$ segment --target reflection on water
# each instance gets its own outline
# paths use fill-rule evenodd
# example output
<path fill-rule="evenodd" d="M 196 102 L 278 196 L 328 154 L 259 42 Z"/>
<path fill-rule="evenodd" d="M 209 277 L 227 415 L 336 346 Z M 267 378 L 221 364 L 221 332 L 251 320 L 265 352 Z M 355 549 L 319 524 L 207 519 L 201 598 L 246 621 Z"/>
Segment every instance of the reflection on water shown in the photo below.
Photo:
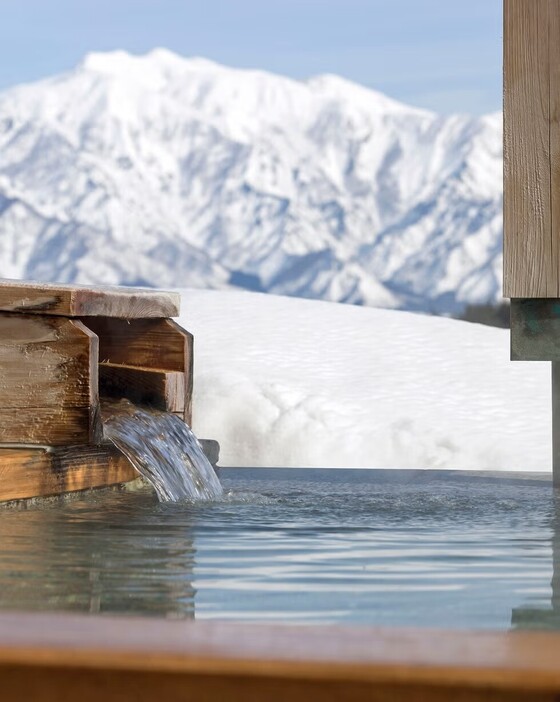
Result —
<path fill-rule="evenodd" d="M 200 618 L 321 622 L 465 628 L 505 628 L 523 626 L 559 625 L 560 567 L 553 576 L 551 552 L 560 553 L 559 506 L 549 483 L 539 480 L 475 478 L 444 472 L 385 471 L 227 470 L 221 476 L 226 493 L 220 502 L 161 504 L 150 490 L 94 493 L 77 499 L 0 512 L 0 608 L 58 610 L 192 617 Z"/>
<path fill-rule="evenodd" d="M 158 513 L 158 505 L 151 493 L 104 492 L 90 494 L 87 498 L 53 502 L 24 509 L 5 509 L 0 517 L 0 607 L 4 609 L 136 614 L 190 618 L 194 617 L 194 591 L 191 582 L 195 554 L 188 512 L 179 523 L 168 524 Z"/>
<path fill-rule="evenodd" d="M 517 628 L 560 629 L 560 492 L 556 490 L 556 495 L 553 501 L 549 524 L 550 544 L 550 557 L 552 574 L 549 588 L 547 593 L 533 593 L 522 606 L 514 608 L 512 612 L 512 627 Z"/>

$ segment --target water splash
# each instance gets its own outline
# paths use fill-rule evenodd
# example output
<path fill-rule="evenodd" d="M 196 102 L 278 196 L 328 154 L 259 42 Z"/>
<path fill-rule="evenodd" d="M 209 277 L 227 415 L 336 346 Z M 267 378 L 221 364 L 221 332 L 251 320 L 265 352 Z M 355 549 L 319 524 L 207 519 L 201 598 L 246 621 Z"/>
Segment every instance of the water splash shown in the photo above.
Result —
<path fill-rule="evenodd" d="M 223 490 L 214 470 L 204 454 L 196 436 L 187 424 L 173 414 L 137 407 L 126 400 L 106 406 L 103 413 L 104 435 L 114 443 L 126 456 L 138 471 L 154 488 L 160 501 L 165 502 L 211 500 L 221 497 Z"/>

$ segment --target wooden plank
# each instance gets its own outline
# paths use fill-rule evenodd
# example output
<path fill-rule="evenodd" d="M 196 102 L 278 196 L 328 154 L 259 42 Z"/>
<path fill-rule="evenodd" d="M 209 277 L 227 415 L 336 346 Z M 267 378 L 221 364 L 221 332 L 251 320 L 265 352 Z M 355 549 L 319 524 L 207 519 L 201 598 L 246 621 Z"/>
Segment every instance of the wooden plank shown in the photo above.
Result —
<path fill-rule="evenodd" d="M 0 313 L 0 442 L 49 444 L 53 445 L 94 442 L 101 438 L 101 429 L 97 384 L 98 338 L 79 321 L 56 317 Z"/>
<path fill-rule="evenodd" d="M 423 702 L 557 702 L 558 697 L 549 691 L 532 693 L 529 699 L 523 692 L 475 688 L 466 685 L 459 688 L 442 684 L 412 684 L 408 681 L 401 683 L 394 681 L 319 680 L 315 678 L 292 678 L 229 672 L 218 676 L 212 674 L 170 673 L 166 671 L 122 670 L 113 668 L 99 670 L 86 666 L 69 668 L 60 666 L 29 666 L 14 665 L 1 670 L 3 699 L 7 701 L 27 699 L 37 702 L 69 702 L 75 700 L 94 702 L 99 699 L 99 690 L 103 690 L 103 699 L 107 702 L 152 702 L 157 699 L 163 699 L 167 702 L 190 702 L 197 699 L 206 702 L 283 702 Z"/>
<path fill-rule="evenodd" d="M 556 0 L 548 0 L 549 61 L 549 85 L 550 107 L 549 123 L 550 155 L 551 207 L 551 217 L 552 259 L 550 263 L 551 273 L 555 278 L 556 285 L 552 287 L 555 297 L 560 297 L 560 191 L 560 3 Z"/>
<path fill-rule="evenodd" d="M 96 702 L 102 689 L 105 702 L 130 699 L 140 702 L 161 698 L 169 702 L 199 699 L 209 702 L 262 702 L 307 702 L 311 700 L 361 702 L 458 702 L 480 701 L 489 702 L 554 702 L 560 693 L 560 635 L 533 632 L 489 633 L 394 629 L 374 629 L 366 627 L 259 625 L 201 621 L 174 621 L 68 615 L 4 613 L 0 615 L 0 675 L 3 701 L 30 699 L 40 702 L 76 699 L 86 702 Z"/>
<path fill-rule="evenodd" d="M 193 424 L 193 406 L 194 374 L 194 337 L 191 333 L 184 329 L 178 324 L 172 320 L 168 320 L 169 326 L 178 334 L 182 336 L 184 345 L 184 362 L 185 384 L 184 420 L 191 428 Z"/>
<path fill-rule="evenodd" d="M 99 356 L 100 362 L 142 368 L 153 368 L 159 370 L 181 372 L 185 374 L 185 397 L 184 418 L 187 423 L 192 424 L 193 355 L 193 336 L 170 319 L 148 319 L 124 320 L 99 317 L 82 318 L 82 320 L 99 338 Z"/>
<path fill-rule="evenodd" d="M 98 441 L 101 435 L 96 436 L 95 440 L 91 440 L 91 413 L 89 407 L 77 408 L 73 407 L 49 408 L 12 408 L 6 409 L 0 407 L 0 439 L 1 443 L 20 444 L 34 444 L 52 446 L 59 446 L 73 444 L 86 444 Z"/>
<path fill-rule="evenodd" d="M 184 334 L 176 332 L 176 327 L 171 320 L 134 319 L 129 321 L 104 317 L 82 318 L 83 323 L 99 337 L 99 356 L 100 362 L 144 368 L 154 368 L 163 370 L 185 372 L 185 343 Z"/>
<path fill-rule="evenodd" d="M 59 315 L 70 317 L 93 316 L 104 316 L 131 319 L 136 318 L 161 318 L 178 316 L 180 308 L 180 297 L 178 293 L 147 289 L 110 286 L 91 287 L 87 286 L 54 284 L 4 279 L 0 279 L 0 311 L 29 312 L 36 314 Z"/>
<path fill-rule="evenodd" d="M 176 371 L 168 371 L 150 368 L 142 368 L 125 365 L 118 365 L 104 362 L 99 365 L 99 387 L 101 396 L 125 398 L 136 404 L 145 404 L 157 409 L 184 414 L 185 404 L 185 373 Z"/>
<path fill-rule="evenodd" d="M 559 265 L 560 239 L 557 232 L 560 194 L 551 192 L 551 160 L 554 161 L 554 187 L 558 187 L 557 170 L 558 143 L 551 152 L 551 136 L 557 137 L 557 113 L 560 84 L 550 84 L 551 76 L 556 82 L 558 72 L 556 68 L 552 74 L 550 68 L 551 53 L 555 61 L 558 50 L 556 37 L 549 41 L 551 18 L 556 28 L 560 9 L 557 0 L 505 0 L 504 7 L 504 295 L 511 298 L 560 297 Z M 551 115 L 555 121 L 551 125 Z"/>
<path fill-rule="evenodd" d="M 105 444 L 98 446 L 74 446 L 52 451 L 44 449 L 23 448 L 11 449 L 0 447 L 0 502 L 62 494 L 97 487 L 102 487 L 131 481 L 138 478 L 138 474 L 126 457 L 111 444 Z"/>
<path fill-rule="evenodd" d="M 86 489 L 123 483 L 138 479 L 139 475 L 127 458 L 114 446 L 108 442 L 98 445 L 78 445 L 55 448 L 15 447 L 0 446 L 0 503 L 3 502 L 36 497 L 57 495 Z M 212 440 L 201 440 L 203 451 L 213 465 L 217 463 L 219 456 L 219 443 Z"/>

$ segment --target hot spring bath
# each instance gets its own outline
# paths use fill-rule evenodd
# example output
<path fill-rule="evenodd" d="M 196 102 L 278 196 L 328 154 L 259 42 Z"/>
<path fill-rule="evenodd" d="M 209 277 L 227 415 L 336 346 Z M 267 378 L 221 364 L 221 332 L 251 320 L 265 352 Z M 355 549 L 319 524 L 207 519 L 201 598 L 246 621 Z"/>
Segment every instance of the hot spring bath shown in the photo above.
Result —
<path fill-rule="evenodd" d="M 554 566 L 560 552 L 560 498 L 555 495 L 547 477 L 501 474 L 497 476 L 434 471 L 251 469 L 223 469 L 220 476 L 227 496 L 216 502 L 160 504 L 151 490 L 101 492 L 3 510 L 0 526 L 0 608 L 6 610 L 47 610 L 185 618 L 306 623 L 341 623 L 470 629 L 549 628 L 560 627 Z"/>

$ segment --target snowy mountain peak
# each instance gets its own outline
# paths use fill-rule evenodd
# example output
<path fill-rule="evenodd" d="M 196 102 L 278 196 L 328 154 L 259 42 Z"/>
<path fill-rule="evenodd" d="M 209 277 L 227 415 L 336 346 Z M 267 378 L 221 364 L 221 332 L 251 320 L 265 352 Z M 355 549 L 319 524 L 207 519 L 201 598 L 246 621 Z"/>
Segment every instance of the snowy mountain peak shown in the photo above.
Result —
<path fill-rule="evenodd" d="M 225 69 L 219 64 L 205 58 L 199 57 L 185 58 L 165 48 L 159 47 L 139 56 L 122 50 L 117 50 L 109 52 L 92 52 L 87 54 L 77 67 L 78 72 L 82 70 L 108 75 L 125 78 L 132 76 L 136 78 L 146 71 L 174 77 L 183 75 L 188 71 L 214 70 Z"/>
<path fill-rule="evenodd" d="M 496 114 L 479 119 L 462 116 L 443 117 L 403 105 L 381 94 L 328 74 L 303 82 L 257 70 L 234 69 L 199 58 L 188 59 L 161 48 L 141 56 L 121 51 L 89 54 L 73 72 L 0 93 L 0 276 L 69 282 L 223 287 L 233 285 L 271 292 L 356 303 L 445 311 L 458 310 L 467 303 L 498 299 L 501 286 L 501 123 Z"/>
<path fill-rule="evenodd" d="M 334 100 L 365 109 L 374 114 L 411 114 L 430 117 L 432 113 L 403 104 L 379 92 L 359 85 L 334 74 L 322 74 L 301 82 L 261 70 L 231 68 L 201 57 L 185 58 L 165 48 L 156 48 L 143 55 L 134 55 L 122 50 L 103 53 L 88 53 L 75 71 L 78 75 L 84 71 L 143 86 L 146 90 L 165 89 L 170 85 L 188 81 L 197 84 L 211 80 L 214 85 L 206 85 L 207 93 L 227 90 L 226 84 L 231 84 L 231 92 L 245 99 L 256 97 L 251 103 L 258 109 L 269 110 L 271 98 L 281 110 L 281 101 L 293 109 L 298 101 L 310 104 L 316 103 L 317 109 L 321 109 L 327 100 Z"/>
<path fill-rule="evenodd" d="M 375 113 L 388 114 L 403 114 L 412 113 L 419 116 L 424 115 L 428 117 L 434 115 L 430 111 L 412 107 L 397 101 L 377 91 L 365 87 L 334 74 L 322 74 L 312 77 L 307 81 L 307 85 L 316 93 L 339 100 L 343 100 L 363 107 Z"/>
<path fill-rule="evenodd" d="M 111 75 L 114 74 L 124 73 L 131 70 L 131 68 L 139 65 L 141 58 L 130 54 L 122 49 L 109 52 L 92 52 L 85 55 L 82 61 L 78 64 L 77 69 L 78 72 L 82 70 Z"/>

